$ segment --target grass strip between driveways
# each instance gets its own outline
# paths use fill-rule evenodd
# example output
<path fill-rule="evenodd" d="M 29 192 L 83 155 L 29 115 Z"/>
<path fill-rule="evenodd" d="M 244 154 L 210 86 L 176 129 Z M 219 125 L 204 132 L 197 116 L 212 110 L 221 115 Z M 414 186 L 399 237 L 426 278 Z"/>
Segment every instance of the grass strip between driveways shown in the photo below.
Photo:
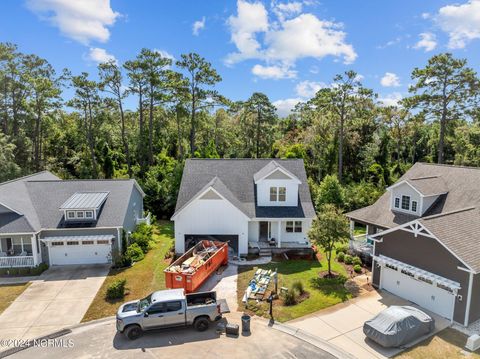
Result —
<path fill-rule="evenodd" d="M 160 221 L 154 225 L 153 238 L 150 250 L 142 261 L 135 263 L 131 268 L 115 269 L 111 269 L 101 288 L 100 288 L 82 320 L 84 322 L 114 315 L 121 304 L 125 302 L 141 298 L 156 290 L 165 289 L 165 279 L 163 271 L 168 265 L 169 261 L 164 258 L 166 254 L 172 245 L 174 240 L 173 223 L 166 221 Z M 126 295 L 124 299 L 113 301 L 108 300 L 105 298 L 107 287 L 117 279 L 126 279 Z"/>
<path fill-rule="evenodd" d="M 312 287 L 311 279 L 317 278 L 319 273 L 327 270 L 327 263 L 323 254 L 320 261 L 316 260 L 287 260 L 275 263 L 271 263 L 254 267 L 239 267 L 239 272 L 237 284 L 237 289 L 239 310 L 245 308 L 242 299 L 246 288 L 258 268 L 275 270 L 276 267 L 279 273 L 278 288 L 283 287 L 289 288 L 293 282 L 298 281 L 302 282 L 305 290 L 309 293 L 309 297 L 301 302 L 291 306 L 284 306 L 281 301 L 276 301 L 274 307 L 274 316 L 275 320 L 282 322 L 297 318 L 334 305 L 350 299 L 353 295 L 342 285 L 326 285 L 319 289 Z M 269 318 L 268 311 L 269 306 L 266 301 L 256 303 L 255 300 L 250 300 L 248 306 L 248 310 L 260 316 Z M 343 264 L 339 263 L 335 260 L 335 253 L 332 256 L 332 271 L 347 276 L 347 272 Z"/>
<path fill-rule="evenodd" d="M 30 283 L 24 283 L 20 284 L 0 285 L 0 314 L 21 294 L 27 289 Z"/>
<path fill-rule="evenodd" d="M 394 357 L 396 359 L 412 359 L 437 358 L 460 359 L 465 358 L 476 359 L 480 359 L 480 350 L 471 353 L 464 349 L 467 339 L 467 335 L 451 328 L 447 328 L 436 335 L 423 341 L 411 348 Z"/>

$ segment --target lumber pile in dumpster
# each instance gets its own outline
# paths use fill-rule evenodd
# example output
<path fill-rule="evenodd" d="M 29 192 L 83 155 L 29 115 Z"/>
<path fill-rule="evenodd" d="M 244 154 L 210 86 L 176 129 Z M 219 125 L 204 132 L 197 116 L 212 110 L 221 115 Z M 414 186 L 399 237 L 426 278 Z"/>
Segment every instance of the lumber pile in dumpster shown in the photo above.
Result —
<path fill-rule="evenodd" d="M 202 241 L 195 248 L 192 256 L 186 259 L 183 263 L 169 267 L 167 271 L 175 273 L 192 274 L 208 260 L 218 249 L 218 248 L 213 241 L 208 241 L 209 245 L 205 245 L 205 241 Z"/>

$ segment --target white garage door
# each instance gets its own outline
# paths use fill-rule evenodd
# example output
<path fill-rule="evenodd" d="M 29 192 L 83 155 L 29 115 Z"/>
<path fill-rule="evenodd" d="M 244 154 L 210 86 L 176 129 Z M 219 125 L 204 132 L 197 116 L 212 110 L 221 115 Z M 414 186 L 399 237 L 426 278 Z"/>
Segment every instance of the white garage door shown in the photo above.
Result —
<path fill-rule="evenodd" d="M 49 248 L 50 264 L 55 265 L 84 264 L 108 263 L 110 261 L 111 245 L 109 240 L 89 241 L 77 241 L 71 240 L 69 241 L 55 241 L 51 243 Z"/>
<path fill-rule="evenodd" d="M 408 300 L 424 308 L 449 319 L 452 319 L 455 297 L 452 293 L 436 286 L 416 279 L 408 275 L 401 273 L 400 269 L 396 270 L 384 266 L 381 270 L 381 287 L 391 293 Z"/>

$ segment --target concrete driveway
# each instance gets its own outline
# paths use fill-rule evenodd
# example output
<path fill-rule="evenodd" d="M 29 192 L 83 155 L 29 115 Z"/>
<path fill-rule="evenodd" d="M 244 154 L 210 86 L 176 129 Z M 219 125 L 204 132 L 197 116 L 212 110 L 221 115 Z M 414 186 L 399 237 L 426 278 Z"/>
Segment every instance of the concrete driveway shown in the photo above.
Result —
<path fill-rule="evenodd" d="M 269 358 L 302 358 L 335 359 L 332 355 L 315 346 L 295 337 L 269 327 L 267 321 L 257 318 L 252 318 L 250 335 L 241 335 L 237 337 L 232 337 L 217 333 L 213 324 L 209 330 L 200 333 L 190 327 L 147 332 L 140 339 L 133 341 L 126 340 L 123 335 L 115 333 L 115 319 L 109 319 L 99 322 L 94 322 L 74 328 L 71 333 L 56 339 L 57 343 L 65 343 L 52 347 L 32 347 L 14 354 L 15 358 L 57 359 L 70 358 L 133 358 L 137 357 L 197 359 L 202 358 L 260 359 Z M 240 313 L 228 315 L 228 321 L 240 324 Z"/>
<path fill-rule="evenodd" d="M 0 315 L 0 339 L 31 339 L 54 332 L 65 327 L 79 323 L 87 310 L 109 271 L 109 265 L 85 265 L 83 266 L 65 266 L 53 267 L 45 272 L 35 281 Z"/>
<path fill-rule="evenodd" d="M 417 306 L 417 305 L 395 296 L 385 291 L 378 292 L 373 291 L 369 293 L 349 301 L 318 312 L 312 315 L 287 322 L 289 325 L 293 326 L 327 341 L 333 344 L 360 359 L 381 358 L 389 358 L 401 352 L 404 348 L 394 348 L 386 349 L 367 339 L 363 333 L 363 323 L 368 320 L 386 308 L 392 305 L 412 305 L 426 312 L 435 319 L 435 331 L 426 336 L 419 338 L 413 343 L 408 344 L 411 346 L 444 329 L 452 324 L 448 320 Z"/>

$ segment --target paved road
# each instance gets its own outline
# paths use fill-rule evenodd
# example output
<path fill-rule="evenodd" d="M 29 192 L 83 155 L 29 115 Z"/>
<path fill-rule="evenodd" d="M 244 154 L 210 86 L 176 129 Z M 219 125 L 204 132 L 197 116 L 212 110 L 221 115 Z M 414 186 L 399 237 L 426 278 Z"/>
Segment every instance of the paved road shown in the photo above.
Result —
<path fill-rule="evenodd" d="M 53 267 L 46 271 L 21 294 L 0 316 L 0 339 L 31 339 L 54 332 L 65 327 L 80 323 L 80 322 L 108 273 L 108 265 L 90 265 L 88 266 L 65 266 Z"/>
<path fill-rule="evenodd" d="M 42 359 L 85 358 L 135 358 L 140 356 L 151 358 L 167 358 L 196 359 L 203 358 L 256 359 L 273 358 L 278 359 L 295 358 L 308 359 L 312 358 L 327 359 L 334 359 L 332 355 L 314 346 L 292 336 L 271 328 L 262 320 L 252 319 L 252 331 L 250 336 L 241 335 L 236 338 L 217 334 L 214 326 L 205 332 L 200 333 L 191 328 L 183 328 L 151 332 L 147 333 L 141 338 L 135 341 L 128 341 L 122 335 L 116 334 L 114 319 L 103 322 L 91 324 L 74 329 L 72 333 L 62 337 L 65 347 L 31 348 L 15 353 L 12 358 Z M 239 323 L 239 316 L 230 316 L 230 321 Z M 73 346 L 68 349 L 70 339 Z"/>

